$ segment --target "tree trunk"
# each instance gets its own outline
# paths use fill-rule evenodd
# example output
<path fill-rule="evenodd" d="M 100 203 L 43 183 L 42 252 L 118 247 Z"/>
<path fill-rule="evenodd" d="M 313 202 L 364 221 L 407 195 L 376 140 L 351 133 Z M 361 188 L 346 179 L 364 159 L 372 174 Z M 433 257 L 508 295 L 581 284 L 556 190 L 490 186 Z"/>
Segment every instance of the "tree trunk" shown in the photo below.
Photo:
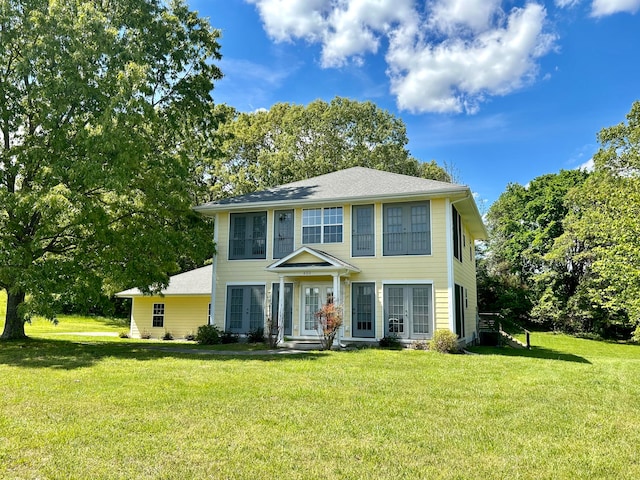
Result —
<path fill-rule="evenodd" d="M 21 292 L 17 293 L 11 293 L 7 288 L 7 306 L 4 330 L 0 339 L 5 340 L 9 340 L 22 339 L 26 338 L 24 326 L 24 318 L 19 313 L 18 308 L 24 303 L 25 297 L 25 293 Z"/>

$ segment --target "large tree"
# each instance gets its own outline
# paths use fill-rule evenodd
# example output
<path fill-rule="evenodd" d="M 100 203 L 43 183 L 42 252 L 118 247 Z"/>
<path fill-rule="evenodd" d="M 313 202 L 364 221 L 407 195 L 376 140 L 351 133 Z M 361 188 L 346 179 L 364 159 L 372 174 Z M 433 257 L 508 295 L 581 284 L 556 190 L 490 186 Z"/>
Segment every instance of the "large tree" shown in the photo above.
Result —
<path fill-rule="evenodd" d="M 640 102 L 635 102 L 627 116 L 627 121 L 600 131 L 598 137 L 601 147 L 594 157 L 594 172 L 581 189 L 574 192 L 570 199 L 571 210 L 566 221 L 566 232 L 556 245 L 555 256 L 562 259 L 572 258 L 580 261 L 585 275 L 585 280 L 581 293 L 581 304 L 587 305 L 598 313 L 595 319 L 600 330 L 619 327 L 628 328 L 634 325 L 640 325 Z"/>
<path fill-rule="evenodd" d="M 184 225 L 195 220 L 189 216 L 191 180 L 195 168 L 188 152 L 190 131 L 204 132 L 213 117 L 212 81 L 222 76 L 214 63 L 219 57 L 218 31 L 179 0 L 0 0 L 0 285 L 8 295 L 3 339 L 24 338 L 24 322 L 33 312 L 53 316 L 55 301 L 66 295 L 90 297 L 98 292 L 131 284 L 151 290 L 167 283 L 167 273 L 176 270 L 179 257 L 192 242 Z"/>
<path fill-rule="evenodd" d="M 510 184 L 507 189 L 491 207 L 487 216 L 490 235 L 486 257 L 481 262 L 479 288 L 484 308 L 498 310 L 513 317 L 528 319 L 540 302 L 543 293 L 552 283 L 554 292 L 568 292 L 564 297 L 564 303 L 574 293 L 579 279 L 579 274 L 570 263 L 555 262 L 548 258 L 555 242 L 564 232 L 563 223 L 568 211 L 566 200 L 569 193 L 583 184 L 588 176 L 586 172 L 578 170 L 565 171 L 555 174 L 550 174 L 537 177 L 526 186 Z"/>
<path fill-rule="evenodd" d="M 246 113 L 233 112 L 227 107 L 220 107 L 217 112 L 229 119 L 219 127 L 219 138 L 222 142 L 211 159 L 206 179 L 209 183 L 211 198 L 242 194 L 354 166 L 362 166 L 411 175 L 450 181 L 448 173 L 434 162 L 421 163 L 411 156 L 406 147 L 408 141 L 404 122 L 371 102 L 361 102 L 338 97 L 329 102 L 317 100 L 305 106 L 286 103 L 275 104 L 268 110 Z"/>

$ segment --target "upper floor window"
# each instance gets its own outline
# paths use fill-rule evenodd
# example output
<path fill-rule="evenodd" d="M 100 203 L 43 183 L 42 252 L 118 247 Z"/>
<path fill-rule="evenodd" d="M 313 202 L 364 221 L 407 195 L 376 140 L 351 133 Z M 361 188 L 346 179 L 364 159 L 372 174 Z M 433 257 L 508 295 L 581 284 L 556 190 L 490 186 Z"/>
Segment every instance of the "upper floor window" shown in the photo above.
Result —
<path fill-rule="evenodd" d="M 383 208 L 383 255 L 431 255 L 430 210 L 430 201 L 407 203 L 385 204 Z"/>
<path fill-rule="evenodd" d="M 274 213 L 274 232 L 273 259 L 282 258 L 294 251 L 294 219 L 293 210 L 276 210 Z"/>
<path fill-rule="evenodd" d="M 303 210 L 303 219 L 302 242 L 305 244 L 320 243 L 339 243 L 343 241 L 343 207 L 330 207 L 326 208 L 307 209 Z"/>
<path fill-rule="evenodd" d="M 267 223 L 266 218 L 266 212 L 253 212 L 249 213 L 231 213 L 230 215 L 229 259 L 266 259 L 266 227 Z"/>
<path fill-rule="evenodd" d="M 453 239 L 453 253 L 455 258 L 462 262 L 463 258 L 463 243 L 466 244 L 466 239 L 464 239 L 462 231 L 462 224 L 461 217 L 458 212 L 454 205 L 452 207 L 452 217 Z"/>
<path fill-rule="evenodd" d="M 352 224 L 353 228 L 352 241 L 352 256 L 356 257 L 361 256 L 375 256 L 375 250 L 374 217 L 374 205 L 355 205 L 352 209 Z"/>

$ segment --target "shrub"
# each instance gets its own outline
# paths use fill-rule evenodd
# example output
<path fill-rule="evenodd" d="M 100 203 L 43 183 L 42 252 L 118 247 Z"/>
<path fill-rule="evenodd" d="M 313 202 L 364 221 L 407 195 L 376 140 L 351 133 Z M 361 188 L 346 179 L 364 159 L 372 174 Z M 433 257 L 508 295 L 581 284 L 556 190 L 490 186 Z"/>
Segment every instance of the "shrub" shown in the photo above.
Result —
<path fill-rule="evenodd" d="M 143 339 L 151 339 L 151 333 L 145 330 L 143 330 L 140 334 L 140 338 Z"/>
<path fill-rule="evenodd" d="M 397 336 L 392 334 L 386 336 L 379 340 L 379 345 L 381 348 L 394 349 L 398 349 L 402 348 L 402 344 Z"/>
<path fill-rule="evenodd" d="M 447 329 L 439 329 L 434 332 L 432 339 L 429 343 L 429 350 L 436 351 L 442 353 L 457 353 L 459 349 L 457 335 Z"/>
<path fill-rule="evenodd" d="M 262 343 L 265 341 L 264 332 L 264 328 L 260 327 L 261 328 L 254 329 L 249 331 L 247 335 L 247 341 L 250 343 Z"/>
<path fill-rule="evenodd" d="M 428 350 L 429 346 L 427 341 L 423 340 L 416 340 L 418 341 L 413 341 L 411 344 L 411 349 L 416 350 Z"/>
<path fill-rule="evenodd" d="M 162 335 L 162 340 L 167 340 L 167 341 L 171 340 L 175 339 L 174 338 L 171 332 L 165 330 L 163 337 Z"/>
<path fill-rule="evenodd" d="M 129 338 L 129 333 L 126 331 L 120 331 L 118 335 L 119 337 L 124 339 Z"/>
<path fill-rule="evenodd" d="M 226 331 L 221 334 L 221 335 L 220 339 L 222 344 L 229 344 L 238 343 L 239 341 L 239 335 L 231 332 Z"/>
<path fill-rule="evenodd" d="M 327 302 L 319 311 L 315 313 L 322 350 L 331 350 L 335 338 L 343 322 L 342 307 L 331 302 Z"/>
<path fill-rule="evenodd" d="M 195 341 L 196 339 L 196 334 L 192 333 L 194 332 L 190 332 L 186 334 L 184 338 L 188 341 Z"/>
<path fill-rule="evenodd" d="M 221 343 L 220 332 L 217 326 L 213 325 L 203 325 L 199 327 L 195 336 L 195 339 L 199 344 L 208 345 L 218 344 Z"/>
<path fill-rule="evenodd" d="M 638 343 L 640 343 L 640 324 L 635 330 L 632 335 L 632 341 Z"/>

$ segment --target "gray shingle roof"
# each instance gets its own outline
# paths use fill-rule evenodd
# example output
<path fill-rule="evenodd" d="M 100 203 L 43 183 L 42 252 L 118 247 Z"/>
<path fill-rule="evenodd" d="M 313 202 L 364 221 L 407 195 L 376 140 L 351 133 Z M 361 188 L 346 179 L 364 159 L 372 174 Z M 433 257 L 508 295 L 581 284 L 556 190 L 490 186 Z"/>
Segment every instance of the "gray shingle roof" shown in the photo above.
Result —
<path fill-rule="evenodd" d="M 171 277 L 168 287 L 162 291 L 163 295 L 211 295 L 212 273 L 212 264 L 193 270 L 181 273 Z M 118 297 L 130 297 L 143 295 L 138 288 L 133 288 L 115 294 Z"/>
<path fill-rule="evenodd" d="M 360 198 L 403 196 L 414 194 L 457 193 L 465 192 L 469 189 L 465 186 L 393 173 L 362 167 L 353 167 L 347 169 L 286 184 L 265 190 L 244 195 L 223 199 L 198 206 L 196 210 L 204 212 L 211 210 L 219 210 L 230 207 L 261 203 L 284 202 L 308 202 L 336 200 L 354 200 Z"/>

